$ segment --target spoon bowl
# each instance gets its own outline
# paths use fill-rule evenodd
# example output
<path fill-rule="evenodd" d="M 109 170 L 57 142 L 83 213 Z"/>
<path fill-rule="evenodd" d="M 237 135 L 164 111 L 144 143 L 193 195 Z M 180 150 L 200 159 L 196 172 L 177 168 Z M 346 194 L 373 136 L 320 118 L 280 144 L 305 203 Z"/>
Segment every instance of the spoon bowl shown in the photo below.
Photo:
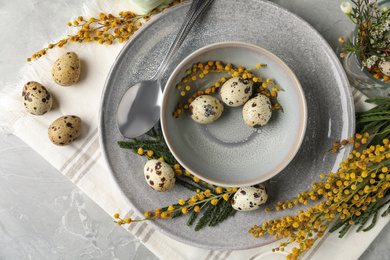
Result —
<path fill-rule="evenodd" d="M 123 136 L 130 138 L 134 138 L 143 134 L 152 128 L 159 120 L 162 101 L 162 94 L 161 85 L 158 80 L 149 80 L 138 83 L 125 92 L 118 107 L 117 116 L 117 122 L 119 129 Z"/>

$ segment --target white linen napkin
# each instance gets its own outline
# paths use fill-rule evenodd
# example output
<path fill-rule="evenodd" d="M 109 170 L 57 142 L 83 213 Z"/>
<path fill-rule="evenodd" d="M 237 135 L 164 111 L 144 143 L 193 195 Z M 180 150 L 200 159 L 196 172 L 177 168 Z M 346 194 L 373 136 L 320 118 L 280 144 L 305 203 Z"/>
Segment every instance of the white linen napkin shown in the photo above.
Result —
<path fill-rule="evenodd" d="M 0 94 L 0 127 L 17 136 L 33 148 L 76 185 L 88 195 L 110 215 L 119 212 L 123 216 L 137 218 L 131 207 L 123 198 L 109 172 L 101 152 L 98 135 L 98 114 L 101 94 L 105 80 L 110 68 L 123 45 L 116 43 L 110 46 L 93 43 L 68 43 L 62 49 L 56 48 L 49 51 L 44 57 L 25 66 L 20 73 L 24 78 L 15 86 L 10 86 L 3 88 Z M 216 251 L 197 248 L 176 241 L 153 229 L 146 221 L 135 224 L 129 225 L 127 229 L 161 259 L 285 259 L 286 253 L 272 253 L 271 249 L 277 246 L 278 242 L 263 247 L 239 251 Z M 357 259 L 386 224 L 390 218 L 380 218 L 374 229 L 367 233 L 356 233 L 352 231 L 341 240 L 337 237 L 337 233 L 324 236 L 309 253 L 305 255 L 303 259 Z M 68 146 L 58 147 L 52 144 L 47 136 L 48 126 L 58 117 L 72 114 L 80 116 L 85 124 L 79 140 Z M 53 110 L 42 116 L 33 116 L 26 111 L 21 101 L 21 94 L 23 86 L 27 81 L 38 81 L 46 87 L 54 98 Z M 80 80 L 76 85 L 69 87 L 61 87 L 55 84 L 51 77 L 51 66 L 57 58 L 67 51 L 73 51 L 77 53 L 81 61 L 82 72 Z M 101 12 L 116 14 L 120 11 L 138 11 L 136 7 L 131 1 L 111 0 L 93 0 L 84 6 L 83 16 L 87 17 L 96 16 Z M 359 92 L 354 90 L 355 101 L 357 110 L 366 110 L 371 105 L 364 103 L 365 97 Z M 75 33 L 67 32 L 63 35 Z"/>

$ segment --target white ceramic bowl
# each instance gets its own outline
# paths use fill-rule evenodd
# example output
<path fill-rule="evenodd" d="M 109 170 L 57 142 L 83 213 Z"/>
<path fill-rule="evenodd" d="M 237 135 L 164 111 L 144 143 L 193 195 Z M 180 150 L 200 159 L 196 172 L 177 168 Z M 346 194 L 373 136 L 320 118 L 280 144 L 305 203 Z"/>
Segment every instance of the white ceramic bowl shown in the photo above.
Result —
<path fill-rule="evenodd" d="M 227 187 L 237 187 L 248 186 L 264 182 L 282 171 L 292 160 L 298 151 L 304 137 L 307 121 L 307 112 L 306 101 L 301 86 L 293 72 L 289 69 L 285 63 L 272 53 L 258 46 L 240 42 L 223 42 L 206 46 L 194 52 L 181 62 L 174 71 L 167 82 L 163 95 L 163 103 L 161 113 L 161 121 L 163 133 L 167 144 L 175 157 L 184 168 L 199 178 L 207 182 Z M 198 79 L 190 84 L 191 90 L 183 98 L 176 86 L 186 75 L 186 70 L 192 67 L 193 63 L 206 62 L 210 60 L 219 61 L 226 63 L 232 63 L 235 67 L 242 66 L 248 69 L 255 67 L 259 62 L 268 66 L 251 71 L 264 79 L 271 78 L 279 86 L 283 88 L 286 92 L 279 92 L 278 99 L 284 110 L 284 114 L 279 110 L 274 110 L 271 118 L 267 125 L 256 129 L 247 126 L 242 119 L 242 107 L 229 107 L 225 105 L 222 116 L 213 123 L 205 125 L 198 124 L 191 119 L 187 109 L 178 120 L 171 115 L 180 101 L 184 103 L 197 91 L 204 90 L 221 77 L 230 75 L 218 73 L 209 73 L 202 79 Z M 213 95 L 220 99 L 219 90 Z"/>

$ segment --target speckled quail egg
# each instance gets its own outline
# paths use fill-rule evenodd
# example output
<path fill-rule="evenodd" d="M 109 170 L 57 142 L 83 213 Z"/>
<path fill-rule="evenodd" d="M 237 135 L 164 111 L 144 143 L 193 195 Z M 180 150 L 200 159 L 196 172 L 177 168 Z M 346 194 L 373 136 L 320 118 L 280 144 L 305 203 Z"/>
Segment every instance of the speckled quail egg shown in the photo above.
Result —
<path fill-rule="evenodd" d="M 379 68 L 384 75 L 389 76 L 390 76 L 390 60 L 386 60 L 384 61 L 382 60 L 379 64 Z"/>
<path fill-rule="evenodd" d="M 224 103 L 229 106 L 234 107 L 240 106 L 244 104 L 251 96 L 252 95 L 252 91 L 253 81 L 249 79 L 245 79 L 241 77 L 233 77 L 225 82 L 222 86 L 220 92 L 221 98 Z"/>
<path fill-rule="evenodd" d="M 57 84 L 63 86 L 70 86 L 76 83 L 80 77 L 81 67 L 79 58 L 75 52 L 67 52 L 58 58 L 54 64 L 52 68 L 52 77 Z"/>
<path fill-rule="evenodd" d="M 261 94 L 258 94 L 246 102 L 243 108 L 242 112 L 244 121 L 247 125 L 251 127 L 256 128 L 266 125 L 271 117 L 272 113 L 271 103 L 269 98 L 265 95 Z"/>
<path fill-rule="evenodd" d="M 82 121 L 80 117 L 73 115 L 66 115 L 68 116 L 63 116 L 55 120 L 50 126 L 48 132 L 49 139 L 55 144 L 61 146 L 67 145 L 71 143 L 77 139 L 80 135 L 82 128 Z"/>
<path fill-rule="evenodd" d="M 202 124 L 208 124 L 213 122 L 218 119 L 221 115 L 223 111 L 223 103 L 218 99 L 212 96 L 208 95 L 202 95 L 197 97 L 196 97 L 191 103 L 189 107 L 189 113 L 191 118 L 196 122 Z"/>
<path fill-rule="evenodd" d="M 174 171 L 168 164 L 160 160 L 152 159 L 147 162 L 144 167 L 144 172 L 145 178 L 149 186 L 153 188 L 154 190 L 163 192 L 170 190 L 174 186 L 176 178 Z"/>
<path fill-rule="evenodd" d="M 39 83 L 34 81 L 29 81 L 31 82 L 26 83 L 23 89 L 22 96 L 23 103 L 28 112 L 35 115 L 43 115 L 51 109 L 52 105 L 52 98 L 48 90 L 43 86 Z"/>
<path fill-rule="evenodd" d="M 237 190 L 232 199 L 231 202 L 233 208 L 239 211 L 250 211 L 259 209 L 262 205 L 266 203 L 268 196 L 266 188 L 263 184 L 257 184 L 257 185 L 246 187 L 242 187 Z"/>

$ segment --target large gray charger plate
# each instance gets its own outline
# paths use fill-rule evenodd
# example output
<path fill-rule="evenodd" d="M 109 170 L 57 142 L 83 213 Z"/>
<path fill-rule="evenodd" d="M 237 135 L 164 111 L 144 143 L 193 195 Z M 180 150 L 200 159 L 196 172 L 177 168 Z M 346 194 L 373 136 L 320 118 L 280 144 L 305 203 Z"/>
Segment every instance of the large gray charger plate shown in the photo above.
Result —
<path fill-rule="evenodd" d="M 319 173 L 337 170 L 339 162 L 347 156 L 350 147 L 336 154 L 326 153 L 332 146 L 334 141 L 350 137 L 354 131 L 354 104 L 346 77 L 336 56 L 325 40 L 304 20 L 275 4 L 260 0 L 215 0 L 193 29 L 165 73 L 162 83 L 165 84 L 172 71 L 187 55 L 200 48 L 213 43 L 228 41 L 239 41 L 257 45 L 270 51 L 279 57 L 291 68 L 298 78 L 304 90 L 308 108 L 308 123 L 305 138 L 299 151 L 293 160 L 283 171 L 266 183 L 269 193 L 267 206 L 296 196 L 298 192 L 310 189 L 311 183 L 319 180 Z M 124 92 L 131 86 L 138 82 L 149 78 L 153 75 L 166 52 L 185 16 L 190 3 L 186 2 L 171 8 L 156 16 L 138 31 L 126 45 L 116 60 L 107 79 L 102 98 L 100 116 L 100 133 L 102 149 L 112 174 L 124 196 L 140 216 L 146 211 L 176 203 L 182 198 L 186 199 L 194 194 L 178 185 L 168 192 L 160 193 L 151 189 L 144 180 L 143 167 L 147 159 L 134 154 L 130 151 L 118 147 L 117 142 L 125 140 L 118 131 L 116 123 L 116 113 L 119 102 Z M 179 241 L 198 247 L 223 250 L 244 249 L 261 246 L 274 241 L 274 237 L 254 238 L 246 232 L 255 224 L 297 212 L 298 208 L 285 211 L 266 213 L 262 209 L 250 212 L 237 212 L 236 215 L 215 227 L 207 227 L 195 233 L 194 226 L 186 227 L 187 216 L 171 220 L 160 220 L 147 222 L 163 233 Z M 283 147 L 283 139 L 279 143 Z"/>

